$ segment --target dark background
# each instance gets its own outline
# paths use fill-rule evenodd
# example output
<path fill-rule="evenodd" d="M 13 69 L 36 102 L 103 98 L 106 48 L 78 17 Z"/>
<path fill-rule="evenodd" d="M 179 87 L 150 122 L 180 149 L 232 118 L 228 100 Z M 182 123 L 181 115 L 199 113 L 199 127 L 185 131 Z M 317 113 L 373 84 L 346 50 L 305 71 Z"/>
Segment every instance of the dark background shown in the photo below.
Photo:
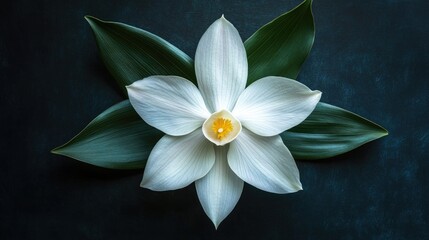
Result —
<path fill-rule="evenodd" d="M 385 0 L 346 1 L 342 0 L 329 1 L 315 0 L 313 6 L 316 28 L 315 44 L 300 73 L 299 80 L 311 88 L 323 91 L 322 101 L 342 107 L 373 120 L 389 130 L 388 136 L 341 156 L 318 162 L 298 162 L 304 190 L 295 194 L 277 195 L 264 192 L 247 185 L 236 208 L 216 231 L 200 205 L 193 185 L 175 192 L 153 192 L 139 187 L 143 171 L 117 171 L 98 168 L 68 158 L 50 154 L 51 149 L 66 142 L 101 112 L 121 99 L 99 57 L 91 30 L 83 16 L 88 14 L 107 20 L 119 21 L 145 29 L 166 39 L 193 57 L 199 39 L 210 24 L 223 14 L 236 26 L 244 40 L 262 25 L 299 4 L 300 0 L 266 1 L 37 1 L 19 0 L 2 4 L 0 11 L 0 101 L 1 105 L 0 228 L 0 239 L 239 239 L 429 239 L 428 230 L 429 168 L 428 157 L 429 129 L 428 119 L 429 33 L 427 16 L 429 1 Z"/>

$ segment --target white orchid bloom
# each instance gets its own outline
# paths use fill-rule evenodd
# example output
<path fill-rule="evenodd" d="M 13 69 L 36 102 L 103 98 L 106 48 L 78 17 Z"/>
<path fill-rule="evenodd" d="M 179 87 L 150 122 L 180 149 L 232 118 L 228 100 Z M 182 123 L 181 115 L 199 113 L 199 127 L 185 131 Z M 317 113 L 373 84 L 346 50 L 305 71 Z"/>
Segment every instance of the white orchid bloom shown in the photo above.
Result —
<path fill-rule="evenodd" d="M 260 79 L 246 88 L 248 70 L 247 57 L 243 43 L 236 28 L 222 16 L 209 27 L 202 37 L 198 45 L 195 58 L 195 66 L 198 88 L 188 80 L 177 76 L 152 76 L 135 82 L 127 88 L 131 104 L 146 123 L 166 133 L 153 148 L 146 165 L 141 186 L 156 191 L 177 190 L 195 182 L 198 197 L 205 212 L 217 228 L 233 209 L 237 203 L 242 193 L 244 182 L 265 191 L 275 193 L 290 193 L 302 190 L 297 167 L 292 155 L 284 144 L 279 134 L 297 125 L 307 118 L 320 100 L 321 92 L 311 90 L 303 84 L 287 78 L 270 76 Z"/>

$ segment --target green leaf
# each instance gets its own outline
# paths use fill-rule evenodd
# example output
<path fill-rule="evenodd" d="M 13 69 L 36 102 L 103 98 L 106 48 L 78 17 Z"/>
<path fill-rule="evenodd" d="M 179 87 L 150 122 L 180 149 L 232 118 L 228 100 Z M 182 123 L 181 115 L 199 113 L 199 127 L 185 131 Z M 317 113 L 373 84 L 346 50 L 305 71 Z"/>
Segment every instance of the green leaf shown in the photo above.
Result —
<path fill-rule="evenodd" d="M 122 23 L 103 21 L 91 16 L 84 17 L 89 23 L 93 31 L 99 50 L 102 59 L 108 70 L 115 79 L 126 96 L 126 91 L 125 86 L 129 85 L 135 81 L 153 75 L 173 75 L 180 76 L 192 81 L 196 82 L 193 64 L 193 60 L 182 51 L 158 36 L 148 32 Z"/>
<path fill-rule="evenodd" d="M 358 147 L 368 142 L 379 138 L 388 135 L 387 130 L 380 126 L 358 115 L 338 107 L 324 103 L 319 103 L 311 115 L 303 122 L 299 125 L 281 134 L 282 139 L 295 158 L 300 159 L 312 160 L 332 157 L 349 151 Z"/>
<path fill-rule="evenodd" d="M 313 44 L 315 35 L 313 18 L 311 8 L 312 0 L 306 0 L 292 10 L 278 17 L 255 32 L 250 38 L 245 41 L 245 46 L 248 58 L 249 70 L 248 85 L 261 78 L 267 76 L 281 76 L 296 79 L 301 67 L 310 51 Z"/>
<path fill-rule="evenodd" d="M 308 55 L 313 44 L 315 34 L 313 17 L 311 8 L 312 0 L 304 0 L 299 6 L 275 19 L 255 32 L 245 43 L 248 58 L 249 70 L 248 85 L 261 78 L 268 76 L 281 76 L 296 79 L 301 67 Z M 380 126 L 351 112 L 325 103 L 319 103 L 314 112 L 301 124 L 281 134 L 282 138 L 295 158 L 312 160 L 332 157 L 344 153 L 360 146 L 365 143 L 387 135 L 387 131 Z"/>
<path fill-rule="evenodd" d="M 63 155 L 91 164 L 102 167 L 116 169 L 135 169 L 144 167 L 151 150 L 156 143 L 164 134 L 152 127 L 146 124 L 136 113 L 128 100 L 125 100 L 107 109 L 92 121 L 76 136 L 64 145 L 54 149 L 52 153 Z"/>
<path fill-rule="evenodd" d="M 85 16 L 93 31 L 102 59 L 110 73 L 117 81 L 122 91 L 126 94 L 125 86 L 145 77 L 153 75 L 175 75 L 184 77 L 196 83 L 192 59 L 176 47 L 156 35 L 140 29 L 120 23 L 104 21 L 90 16 Z M 139 117 L 130 104 L 128 99 L 109 108 L 92 121 L 85 129 L 64 145 L 52 150 L 53 153 L 71 157 L 87 163 L 102 167 L 118 169 L 130 169 L 143 168 L 152 149 L 163 133 L 148 125 Z"/>
<path fill-rule="evenodd" d="M 147 125 L 135 112 L 127 99 L 106 110 L 91 122 L 84 130 L 63 146 L 56 148 L 51 152 L 74 158 L 81 161 L 102 167 L 120 169 L 130 169 L 143 168 L 152 149 L 163 133 Z M 102 58 L 108 69 L 125 92 L 124 86 L 128 85 L 135 81 L 151 75 L 178 75 L 196 82 L 192 59 L 171 44 L 151 33 L 120 23 L 102 21 L 88 15 L 86 18 L 93 29 Z M 292 78 L 296 77 L 312 46 L 314 39 L 314 30 L 313 17 L 311 11 L 311 0 L 306 0 L 297 7 L 289 12 L 284 14 L 261 28 L 245 42 L 249 65 L 249 75 L 248 84 L 260 78 L 271 75 Z M 324 103 L 319 103 L 314 112 L 301 124 L 286 132 L 281 135 L 285 143 L 297 159 L 318 159 L 330 157 L 349 151 L 365 143 L 387 135 L 387 131 L 380 126 L 346 110 Z"/>

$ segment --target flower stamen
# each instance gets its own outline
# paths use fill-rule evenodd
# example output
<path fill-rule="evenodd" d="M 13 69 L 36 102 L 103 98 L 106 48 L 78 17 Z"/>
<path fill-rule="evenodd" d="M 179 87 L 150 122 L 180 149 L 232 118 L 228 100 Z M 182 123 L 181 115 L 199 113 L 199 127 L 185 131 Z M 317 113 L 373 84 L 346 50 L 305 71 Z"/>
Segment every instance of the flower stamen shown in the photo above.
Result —
<path fill-rule="evenodd" d="M 227 136 L 232 130 L 233 132 L 233 126 L 231 120 L 219 117 L 213 122 L 212 129 L 213 131 L 216 135 L 219 140 L 221 140 Z"/>
<path fill-rule="evenodd" d="M 242 128 L 240 121 L 235 118 L 228 110 L 222 110 L 212 114 L 203 124 L 202 129 L 204 135 L 208 140 L 212 142 L 218 146 L 223 146 L 234 140 L 238 135 L 241 132 Z"/>

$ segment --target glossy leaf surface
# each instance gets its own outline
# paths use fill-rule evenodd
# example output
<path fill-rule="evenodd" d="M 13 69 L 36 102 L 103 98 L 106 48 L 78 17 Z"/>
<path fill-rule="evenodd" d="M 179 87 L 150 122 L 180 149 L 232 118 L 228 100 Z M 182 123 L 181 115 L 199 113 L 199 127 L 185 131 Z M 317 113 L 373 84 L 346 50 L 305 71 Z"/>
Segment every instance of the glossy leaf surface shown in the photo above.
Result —
<path fill-rule="evenodd" d="M 180 76 L 195 82 L 195 76 L 192 59 L 179 49 L 163 39 L 147 31 L 121 23 L 107 21 L 103 21 L 91 16 L 85 16 L 93 31 L 101 57 L 108 70 L 118 83 L 121 90 L 126 96 L 125 86 L 129 85 L 135 81 L 153 75 L 173 75 Z"/>
<path fill-rule="evenodd" d="M 107 168 L 120 169 L 136 169 L 144 167 L 149 154 L 156 143 L 164 134 L 156 129 L 146 124 L 137 114 L 127 99 L 107 109 L 92 121 L 77 135 L 64 145 L 52 150 L 53 153 L 66 156 L 94 165 Z"/>
<path fill-rule="evenodd" d="M 306 120 L 297 126 L 281 134 L 282 139 L 295 158 L 300 159 L 305 159 L 310 160 L 328 158 L 347 152 L 360 146 L 368 142 L 387 135 L 389 133 L 384 128 L 358 115 L 338 107 L 324 103 L 319 103 L 316 108 Z"/>
<path fill-rule="evenodd" d="M 280 16 L 262 27 L 253 34 L 250 38 L 245 41 L 245 46 L 248 58 L 249 70 L 249 74 L 248 85 L 257 80 L 266 76 L 281 76 L 296 79 L 301 67 L 310 51 L 314 41 L 315 32 L 311 7 L 312 1 L 306 0 L 298 6 L 290 11 Z"/>

